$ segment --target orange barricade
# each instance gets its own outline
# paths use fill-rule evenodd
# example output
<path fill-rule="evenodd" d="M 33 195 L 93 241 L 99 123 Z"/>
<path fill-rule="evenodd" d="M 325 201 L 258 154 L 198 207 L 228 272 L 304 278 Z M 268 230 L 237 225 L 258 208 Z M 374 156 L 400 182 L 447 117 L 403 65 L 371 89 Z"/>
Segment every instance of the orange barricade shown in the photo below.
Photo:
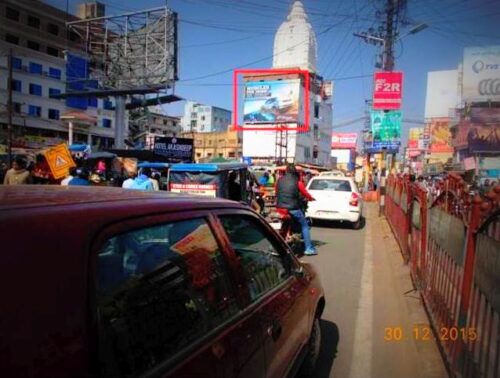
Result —
<path fill-rule="evenodd" d="M 458 175 L 450 174 L 439 189 L 440 194 L 431 204 L 431 198 L 425 187 L 417 183 L 408 183 L 404 177 L 391 176 L 388 180 L 386 202 L 386 216 L 405 258 L 409 262 L 412 278 L 421 295 L 444 358 L 453 376 L 462 377 L 496 377 L 500 375 L 500 185 L 482 198 L 477 196 L 472 199 L 463 180 Z M 408 223 L 407 235 L 410 241 L 406 247 L 404 241 L 405 219 Z M 406 204 L 404 192 L 410 200 Z M 404 211 L 405 202 L 409 211 Z"/>

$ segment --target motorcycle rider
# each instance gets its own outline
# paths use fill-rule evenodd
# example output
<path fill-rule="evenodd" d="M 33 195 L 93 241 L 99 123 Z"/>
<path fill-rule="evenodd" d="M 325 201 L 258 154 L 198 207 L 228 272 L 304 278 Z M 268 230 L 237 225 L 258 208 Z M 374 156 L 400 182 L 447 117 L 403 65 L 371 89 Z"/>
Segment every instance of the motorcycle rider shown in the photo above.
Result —
<path fill-rule="evenodd" d="M 301 205 L 301 194 L 307 201 L 313 201 L 314 199 L 306 189 L 303 183 L 300 179 L 296 168 L 294 164 L 287 164 L 285 175 L 278 180 L 276 188 L 277 202 L 277 208 L 286 209 L 295 221 L 296 221 L 300 224 L 305 246 L 305 255 L 316 255 L 317 253 L 312 243 L 310 233 L 309 225 L 305 217 L 305 215 Z"/>

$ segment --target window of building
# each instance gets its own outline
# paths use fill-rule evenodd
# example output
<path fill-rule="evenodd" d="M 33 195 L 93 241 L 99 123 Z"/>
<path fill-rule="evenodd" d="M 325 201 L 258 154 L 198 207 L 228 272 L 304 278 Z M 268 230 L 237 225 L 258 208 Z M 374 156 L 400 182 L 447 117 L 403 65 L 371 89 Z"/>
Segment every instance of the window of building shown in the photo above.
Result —
<path fill-rule="evenodd" d="M 20 15 L 19 11 L 16 10 L 9 7 L 6 7 L 6 14 L 5 12 L 6 18 L 7 18 L 14 21 L 19 21 Z"/>
<path fill-rule="evenodd" d="M 31 95 L 42 96 L 42 86 L 37 84 L 34 84 L 30 83 L 29 88 L 29 92 Z"/>
<path fill-rule="evenodd" d="M 28 15 L 27 21 L 27 25 L 31 27 L 39 29 L 40 27 L 40 19 L 37 17 L 33 17 L 35 16 Z"/>
<path fill-rule="evenodd" d="M 232 292 L 231 283 L 224 260 L 212 231 L 204 219 L 198 218 L 152 226 L 115 236 L 105 243 L 97 258 L 97 303 L 99 307 L 99 331 L 101 376 L 110 376 L 116 372 L 116 366 L 120 366 L 120 375 L 125 377 L 140 376 L 166 362 L 230 318 L 238 312 L 237 302 Z M 196 235 L 203 235 L 203 241 L 194 246 L 190 240 L 202 240 Z"/>
<path fill-rule="evenodd" d="M 95 109 L 98 105 L 98 101 L 97 97 L 89 97 L 88 100 L 88 106 L 90 107 L 94 107 Z"/>
<path fill-rule="evenodd" d="M 47 32 L 54 35 L 58 35 L 59 33 L 59 29 L 58 25 L 52 24 L 53 23 L 48 23 L 47 26 Z"/>
<path fill-rule="evenodd" d="M 28 114 L 33 117 L 41 117 L 41 106 L 29 105 L 28 110 Z"/>
<path fill-rule="evenodd" d="M 14 78 L 11 82 L 12 90 L 14 91 L 21 92 L 22 90 L 22 82 L 20 80 L 16 80 Z"/>
<path fill-rule="evenodd" d="M 319 114 L 320 104 L 318 103 L 314 103 L 314 116 L 315 118 L 319 118 Z"/>
<path fill-rule="evenodd" d="M 191 120 L 191 122 L 190 124 L 191 128 L 194 128 L 192 129 L 196 128 L 197 124 L 197 121 L 195 120 Z"/>
<path fill-rule="evenodd" d="M 59 57 L 59 49 L 55 48 L 56 47 L 47 46 L 47 48 L 46 50 L 48 55 L 55 56 L 55 57 Z"/>
<path fill-rule="evenodd" d="M 17 45 L 19 44 L 19 38 L 16 36 L 10 34 L 6 34 L 5 37 L 5 41 L 9 43 L 11 43 Z"/>
<path fill-rule="evenodd" d="M 257 299 L 283 282 L 290 276 L 291 270 L 291 261 L 281 256 L 275 243 L 268 236 L 262 225 L 252 218 L 240 215 L 234 216 L 220 216 L 221 222 L 229 238 L 232 247 L 240 260 L 250 293 L 252 300 Z M 288 261 L 288 265 L 284 262 Z"/>
<path fill-rule="evenodd" d="M 205 116 L 203 116 L 205 115 L 201 116 L 201 120 L 204 121 L 205 120 Z"/>
<path fill-rule="evenodd" d="M 61 94 L 61 90 L 60 89 L 50 88 L 49 89 L 49 97 L 56 96 L 60 94 Z"/>
<path fill-rule="evenodd" d="M 60 80 L 61 78 L 61 70 L 56 68 L 50 67 L 49 70 L 49 77 Z"/>
<path fill-rule="evenodd" d="M 69 39 L 72 41 L 76 41 L 80 40 L 80 36 L 76 33 L 74 31 L 70 31 L 69 35 Z"/>
<path fill-rule="evenodd" d="M 113 104 L 111 100 L 107 99 L 106 98 L 103 102 L 103 108 L 106 110 L 112 110 L 113 108 Z"/>
<path fill-rule="evenodd" d="M 219 154 L 219 158 L 223 158 L 223 153 L 219 153 L 218 156 Z"/>
<path fill-rule="evenodd" d="M 168 120 L 164 119 L 163 121 L 163 125 L 166 126 L 168 125 Z"/>
<path fill-rule="evenodd" d="M 22 69 L 22 58 L 12 57 L 11 62 L 13 70 L 14 69 Z"/>
<path fill-rule="evenodd" d="M 228 155 L 228 157 L 232 158 L 236 157 L 235 154 L 235 152 L 229 152 Z"/>
<path fill-rule="evenodd" d="M 212 157 L 212 153 L 207 153 L 207 157 L 211 158 Z"/>
<path fill-rule="evenodd" d="M 112 128 L 112 121 L 111 119 L 103 118 L 102 121 L 102 127 L 105 128 Z"/>
<path fill-rule="evenodd" d="M 197 118 L 197 113 L 195 112 L 191 112 L 191 118 Z"/>
<path fill-rule="evenodd" d="M 42 65 L 37 63 L 31 62 L 29 64 L 29 72 L 31 73 L 38 74 L 42 74 Z"/>
<path fill-rule="evenodd" d="M 39 43 L 33 41 L 29 41 L 28 39 L 27 43 L 27 47 L 30 49 L 34 50 L 39 51 L 40 47 Z"/>
<path fill-rule="evenodd" d="M 58 120 L 60 119 L 60 111 L 56 109 L 48 109 L 48 117 L 49 119 Z"/>
<path fill-rule="evenodd" d="M 14 113 L 19 113 L 17 114 L 21 113 L 21 105 L 22 107 L 21 103 L 15 102 L 13 102 L 12 105 L 13 107 L 12 108 Z"/>

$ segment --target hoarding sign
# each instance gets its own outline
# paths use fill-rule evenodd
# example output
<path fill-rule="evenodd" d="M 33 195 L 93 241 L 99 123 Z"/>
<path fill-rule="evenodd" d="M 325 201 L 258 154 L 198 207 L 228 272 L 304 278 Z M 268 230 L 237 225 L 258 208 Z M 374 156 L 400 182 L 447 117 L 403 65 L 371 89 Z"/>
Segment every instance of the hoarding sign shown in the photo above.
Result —
<path fill-rule="evenodd" d="M 500 108 L 474 108 L 474 107 L 470 109 L 470 122 L 487 125 L 494 124 L 500 124 Z"/>
<path fill-rule="evenodd" d="M 467 102 L 477 102 L 500 101 L 500 45 L 496 46 L 476 47 L 464 48 L 463 78 L 463 87 L 462 91 L 463 100 Z"/>
<path fill-rule="evenodd" d="M 384 110 L 396 110 L 401 108 L 402 96 L 403 72 L 376 72 L 374 76 L 373 108 L 373 109 Z"/>
<path fill-rule="evenodd" d="M 373 110 L 371 113 L 371 122 L 373 141 L 373 148 L 378 149 L 396 149 L 400 146 L 401 140 L 401 125 L 402 113 L 399 111 L 390 111 L 386 112 Z"/>
<path fill-rule="evenodd" d="M 357 138 L 357 133 L 332 133 L 332 143 L 331 147 L 333 148 L 346 149 L 356 148 Z"/>
<path fill-rule="evenodd" d="M 421 149 L 423 146 L 423 142 L 424 128 L 409 128 L 409 133 L 408 148 L 415 149 Z"/>
<path fill-rule="evenodd" d="M 255 82 L 247 82 L 245 85 L 244 108 L 244 116 L 243 120 L 245 124 L 268 124 L 291 123 L 298 123 L 300 108 L 299 104 L 300 94 L 300 80 L 295 79 L 289 80 L 282 80 Z"/>
<path fill-rule="evenodd" d="M 453 152 L 453 148 L 450 143 L 451 143 L 451 133 L 449 127 L 449 122 L 447 118 L 443 118 L 432 119 L 430 124 L 431 134 L 431 140 L 430 151 L 431 153 L 444 152 Z"/>
<path fill-rule="evenodd" d="M 170 191 L 175 193 L 179 193 L 195 195 L 210 197 L 215 198 L 217 193 L 217 188 L 216 184 L 192 184 L 174 183 L 170 183 Z"/>
<path fill-rule="evenodd" d="M 156 137 L 154 145 L 154 153 L 165 157 L 184 161 L 192 159 L 193 151 L 193 139 L 186 138 L 164 137 Z"/>
<path fill-rule="evenodd" d="M 468 148 L 470 152 L 496 152 L 500 151 L 500 124 L 494 124 L 488 125 L 486 124 L 474 123 L 467 121 L 463 121 L 454 129 L 456 130 L 452 137 L 452 145 L 456 148 Z"/>

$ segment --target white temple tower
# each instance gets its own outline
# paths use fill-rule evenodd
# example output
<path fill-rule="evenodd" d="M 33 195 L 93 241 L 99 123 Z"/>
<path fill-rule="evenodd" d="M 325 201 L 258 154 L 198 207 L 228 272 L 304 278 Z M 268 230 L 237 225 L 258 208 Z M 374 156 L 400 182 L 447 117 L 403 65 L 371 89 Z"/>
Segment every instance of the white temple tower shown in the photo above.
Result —
<path fill-rule="evenodd" d="M 301 1 L 296 0 L 293 4 L 290 12 L 287 18 L 280 26 L 276 34 L 274 42 L 273 68 L 299 68 L 312 72 L 316 72 L 317 48 L 316 36 L 305 12 L 303 5 Z"/>

